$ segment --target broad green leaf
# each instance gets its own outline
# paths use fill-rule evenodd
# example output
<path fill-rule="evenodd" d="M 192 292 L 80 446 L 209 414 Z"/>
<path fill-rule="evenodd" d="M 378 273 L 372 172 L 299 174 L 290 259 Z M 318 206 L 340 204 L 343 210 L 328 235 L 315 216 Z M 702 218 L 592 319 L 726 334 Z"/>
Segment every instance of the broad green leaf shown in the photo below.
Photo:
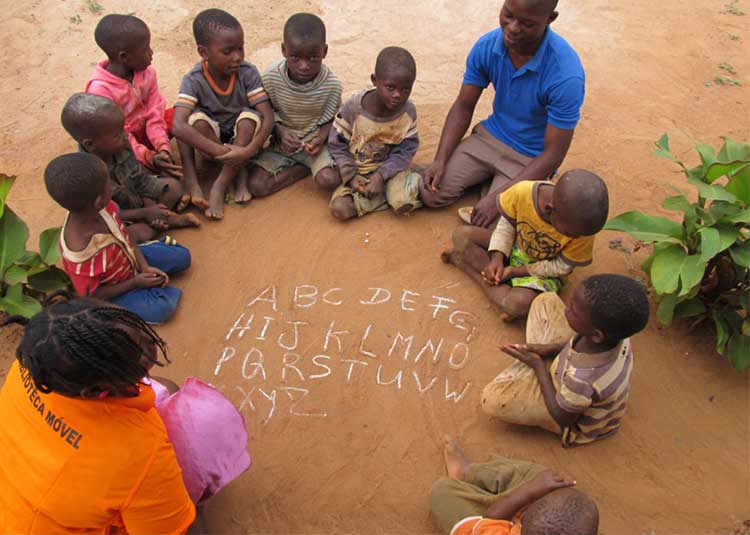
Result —
<path fill-rule="evenodd" d="M 729 341 L 728 348 L 728 358 L 736 370 L 743 371 L 750 368 L 750 336 L 735 333 Z"/>
<path fill-rule="evenodd" d="M 745 206 L 750 206 L 750 165 L 737 173 L 732 177 L 726 187 L 726 190 L 738 197 L 743 202 Z"/>
<path fill-rule="evenodd" d="M 4 297 L 0 297 L 0 309 L 12 315 L 21 315 L 29 318 L 36 314 L 42 310 L 41 304 L 31 297 L 23 293 L 22 285 L 18 284 L 9 287 Z"/>
<path fill-rule="evenodd" d="M 10 190 L 12 187 L 16 177 L 14 176 L 10 176 L 0 173 L 0 218 L 4 217 L 3 216 L 4 210 L 6 204 L 6 200 Z"/>
<path fill-rule="evenodd" d="M 750 162 L 750 144 L 737 142 L 727 137 L 723 137 L 724 144 L 720 150 L 716 160 L 723 162 L 741 161 Z"/>
<path fill-rule="evenodd" d="M 39 243 L 39 249 L 42 260 L 48 265 L 53 265 L 57 263 L 61 256 L 59 245 L 59 240 L 61 231 L 61 227 L 48 228 L 40 234 Z"/>
<path fill-rule="evenodd" d="M 747 292 L 743 292 L 740 296 L 740 303 L 742 307 L 746 312 L 750 313 L 750 293 Z M 750 318 L 750 315 L 747 317 Z"/>
<path fill-rule="evenodd" d="M 677 159 L 671 152 L 669 144 L 669 139 L 667 134 L 663 134 L 660 138 L 655 144 L 657 148 L 654 152 L 654 154 L 660 157 L 668 159 L 672 161 L 678 161 Z"/>
<path fill-rule="evenodd" d="M 741 331 L 744 336 L 750 336 L 750 317 L 747 317 L 743 322 Z"/>
<path fill-rule="evenodd" d="M 21 266 L 31 268 L 35 268 L 41 266 L 43 262 L 39 254 L 35 252 L 31 251 L 26 251 L 20 258 L 15 261 L 15 264 Z"/>
<path fill-rule="evenodd" d="M 745 242 L 741 244 L 733 247 L 728 250 L 733 260 L 736 264 L 750 270 L 750 242 Z"/>
<path fill-rule="evenodd" d="M 719 232 L 720 238 L 719 253 L 727 249 L 735 243 L 739 237 L 739 230 L 734 226 L 720 224 L 713 227 Z"/>
<path fill-rule="evenodd" d="M 716 160 L 716 156 L 714 148 L 710 145 L 704 144 L 700 144 L 695 146 L 695 150 L 699 153 L 704 168 L 706 168 L 713 164 Z"/>
<path fill-rule="evenodd" d="M 683 249 L 676 245 L 671 245 L 654 253 L 654 260 L 651 269 L 651 281 L 653 286 L 657 293 L 662 295 L 674 293 L 677 290 L 681 271 L 686 260 L 687 256 Z"/>
<path fill-rule="evenodd" d="M 724 201 L 713 201 L 708 208 L 708 212 L 711 217 L 705 221 L 709 225 L 722 220 L 726 220 L 737 215 L 742 211 L 742 207 L 737 203 L 731 203 Z"/>
<path fill-rule="evenodd" d="M 27 268 L 20 266 L 16 264 L 12 264 L 6 271 L 4 277 L 4 282 L 9 285 L 22 284 L 27 283 L 29 273 Z"/>
<path fill-rule="evenodd" d="M 700 238 L 700 258 L 704 263 L 707 262 L 717 254 L 719 253 L 721 240 L 719 230 L 707 227 L 699 230 L 698 234 Z"/>
<path fill-rule="evenodd" d="M 675 306 L 677 303 L 677 295 L 666 295 L 659 301 L 659 305 L 656 309 L 656 313 L 662 325 L 669 325 L 674 317 Z"/>
<path fill-rule="evenodd" d="M 697 187 L 700 198 L 711 200 L 718 200 L 727 201 L 733 203 L 737 201 L 737 197 L 733 194 L 729 192 L 721 185 L 709 185 L 699 179 L 693 178 L 692 177 L 687 180 Z"/>
<path fill-rule="evenodd" d="M 18 259 L 25 253 L 25 246 L 29 233 L 28 228 L 24 222 L 19 218 L 16 215 L 10 207 L 6 207 L 5 211 L 2 218 L 0 218 L 0 278 L 4 277 L 5 271 Z"/>
<path fill-rule="evenodd" d="M 701 158 L 705 169 L 705 182 L 712 183 L 717 179 L 725 175 L 732 176 L 750 163 L 750 145 L 738 143 L 728 138 L 724 138 L 724 144 L 720 150 L 718 155 L 715 155 L 712 147 L 705 145 L 699 145 L 696 149 L 701 154 Z"/>
<path fill-rule="evenodd" d="M 649 216 L 637 211 L 631 211 L 619 215 L 607 222 L 604 228 L 608 230 L 613 230 L 626 232 L 635 238 L 647 243 L 660 242 L 667 242 L 677 244 L 682 243 L 683 235 L 683 229 L 680 224 L 662 217 Z"/>
<path fill-rule="evenodd" d="M 689 201 L 683 194 L 669 197 L 662 202 L 662 207 L 667 210 L 674 211 L 685 211 L 691 208 L 693 206 Z"/>
<path fill-rule="evenodd" d="M 28 282 L 29 286 L 34 289 L 46 293 L 51 292 L 65 288 L 70 284 L 70 280 L 65 272 L 54 266 L 44 271 L 29 277 Z"/>
<path fill-rule="evenodd" d="M 683 297 L 689 293 L 697 286 L 701 284 L 707 265 L 707 261 L 704 261 L 700 255 L 691 255 L 686 258 L 680 271 L 680 278 L 681 288 L 679 293 L 679 297 Z"/>
<path fill-rule="evenodd" d="M 719 178 L 723 176 L 733 176 L 744 169 L 748 167 L 748 162 L 740 161 L 739 162 L 723 163 L 716 162 L 708 168 L 706 172 L 706 180 L 708 183 L 712 183 Z"/>
<path fill-rule="evenodd" d="M 718 311 L 714 309 L 713 318 L 716 329 L 716 351 L 721 354 L 723 354 L 730 335 L 730 328 L 724 316 Z"/>
<path fill-rule="evenodd" d="M 746 224 L 750 223 L 750 208 L 742 211 L 732 216 L 725 219 L 726 222 L 740 224 Z"/>
<path fill-rule="evenodd" d="M 641 265 L 641 270 L 649 276 L 650 279 L 651 268 L 653 264 L 654 254 L 653 256 L 653 253 L 643 261 Z"/>
<path fill-rule="evenodd" d="M 685 318 L 698 316 L 703 314 L 707 311 L 705 304 L 699 299 L 690 299 L 680 303 L 675 307 L 674 314 L 675 318 Z"/>

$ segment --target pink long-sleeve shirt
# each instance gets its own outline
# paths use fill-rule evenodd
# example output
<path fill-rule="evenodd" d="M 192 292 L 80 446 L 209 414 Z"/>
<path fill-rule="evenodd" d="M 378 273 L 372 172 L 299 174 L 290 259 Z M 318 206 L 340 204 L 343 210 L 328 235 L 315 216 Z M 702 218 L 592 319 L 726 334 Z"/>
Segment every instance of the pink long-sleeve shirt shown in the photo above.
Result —
<path fill-rule="evenodd" d="M 125 128 L 137 159 L 142 163 L 151 166 L 155 152 L 162 150 L 170 151 L 170 145 L 165 116 L 165 101 L 159 91 L 157 75 L 152 65 L 143 70 L 134 72 L 133 81 L 129 82 L 106 71 L 109 60 L 103 60 L 97 66 L 86 86 L 86 92 L 106 97 L 113 101 L 123 110 L 125 117 Z M 151 143 L 151 148 L 138 140 L 147 140 Z"/>

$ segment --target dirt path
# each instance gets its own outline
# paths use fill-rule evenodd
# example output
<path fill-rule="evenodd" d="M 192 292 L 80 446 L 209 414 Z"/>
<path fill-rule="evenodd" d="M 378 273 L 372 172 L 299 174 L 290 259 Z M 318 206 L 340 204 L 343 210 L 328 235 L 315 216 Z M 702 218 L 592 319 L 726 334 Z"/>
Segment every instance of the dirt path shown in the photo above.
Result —
<path fill-rule="evenodd" d="M 602 535 L 730 534 L 750 513 L 750 436 L 748 380 L 714 355 L 710 335 L 652 326 L 634 340 L 636 366 L 628 416 L 618 437 L 573 451 L 562 450 L 554 436 L 492 422 L 478 411 L 480 388 L 510 361 L 495 349 L 499 341 L 520 341 L 523 328 L 501 324 L 476 287 L 437 258 L 457 222 L 453 210 L 418 213 L 406 219 L 383 213 L 346 225 L 335 224 L 326 211 L 327 199 L 307 181 L 268 199 L 228 210 L 226 221 L 177 235 L 194 252 L 194 267 L 176 283 L 187 291 L 177 318 L 161 331 L 169 342 L 174 363 L 164 374 L 177 380 L 193 374 L 221 387 L 242 410 L 251 433 L 254 467 L 208 508 L 212 533 L 433 533 L 427 502 L 431 482 L 443 472 L 439 443 L 442 433 L 458 433 L 472 458 L 481 459 L 494 452 L 533 460 L 568 471 L 597 499 L 602 513 Z M 738 0 L 733 6 L 749 15 L 726 14 L 725 0 L 645 2 L 562 0 L 556 29 L 577 48 L 588 71 L 587 99 L 582 120 L 565 168 L 587 167 L 608 179 L 614 214 L 635 207 L 658 213 L 659 200 L 682 180 L 671 167 L 650 155 L 652 142 L 667 131 L 677 153 L 687 156 L 693 143 L 718 143 L 721 135 L 750 140 L 750 33 L 750 0 Z M 321 13 L 329 26 L 329 63 L 350 93 L 366 83 L 378 49 L 391 43 L 408 47 L 417 57 L 419 76 L 414 92 L 423 143 L 418 162 L 431 161 L 445 114 L 458 88 L 466 54 L 477 37 L 496 26 L 497 1 L 435 2 L 261 0 L 232 8 L 245 27 L 249 59 L 262 68 L 278 57 L 280 30 L 286 16 L 301 9 Z M 37 233 L 46 226 L 60 224 L 64 214 L 46 198 L 41 177 L 48 159 L 74 147 L 58 124 L 60 107 L 71 92 L 82 88 L 99 54 L 91 38 L 97 19 L 82 2 L 43 0 L 21 3 L 2 0 L 7 22 L 0 38 L 3 116 L 0 120 L 0 171 L 20 175 L 10 201 Z M 190 28 L 193 15 L 209 4 L 186 0 L 155 0 L 148 9 L 136 1 L 101 1 L 106 12 L 135 12 L 150 24 L 163 94 L 172 99 L 183 73 L 196 61 Z M 597 242 L 595 267 L 577 271 L 574 281 L 603 270 L 633 274 L 641 259 L 610 251 L 606 233 Z M 706 87 L 722 62 L 733 64 L 744 87 Z M 15 337 L 4 333 L 1 356 L 7 364 Z M 486 114 L 491 98 L 484 98 L 478 116 Z"/>

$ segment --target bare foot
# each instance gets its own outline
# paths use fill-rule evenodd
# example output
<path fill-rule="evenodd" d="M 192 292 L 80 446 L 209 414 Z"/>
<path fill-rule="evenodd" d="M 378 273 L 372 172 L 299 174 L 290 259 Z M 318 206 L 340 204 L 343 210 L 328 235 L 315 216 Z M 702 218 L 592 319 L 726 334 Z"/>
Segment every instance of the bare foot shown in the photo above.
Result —
<path fill-rule="evenodd" d="M 224 197 L 225 193 L 222 185 L 217 179 L 213 185 L 210 192 L 208 204 L 208 207 L 205 211 L 206 217 L 219 220 L 224 218 Z"/>
<path fill-rule="evenodd" d="M 441 253 L 441 259 L 443 263 L 457 265 L 461 262 L 460 257 L 460 253 L 451 248 L 445 248 Z"/>
<path fill-rule="evenodd" d="M 235 180 L 235 193 L 234 198 L 235 202 L 240 203 L 246 203 L 252 199 L 252 195 L 248 187 L 247 171 L 243 168 L 238 174 Z"/>
<path fill-rule="evenodd" d="M 449 477 L 456 480 L 464 480 L 467 471 L 469 466 L 469 463 L 459 445 L 456 439 L 447 435 L 444 438 L 444 459 L 448 476 Z"/>
<path fill-rule="evenodd" d="M 190 203 L 194 206 L 200 209 L 205 210 L 209 208 L 209 204 L 206 200 L 201 189 L 200 185 L 196 183 L 192 186 L 189 187 Z"/>
<path fill-rule="evenodd" d="M 195 214 L 190 213 L 188 214 L 182 214 L 170 216 L 167 221 L 170 228 L 197 227 L 201 225 L 200 221 Z"/>
<path fill-rule="evenodd" d="M 182 212 L 184 210 L 190 205 L 191 201 L 191 195 L 185 192 L 180 198 L 176 206 L 174 211 L 178 212 Z"/>

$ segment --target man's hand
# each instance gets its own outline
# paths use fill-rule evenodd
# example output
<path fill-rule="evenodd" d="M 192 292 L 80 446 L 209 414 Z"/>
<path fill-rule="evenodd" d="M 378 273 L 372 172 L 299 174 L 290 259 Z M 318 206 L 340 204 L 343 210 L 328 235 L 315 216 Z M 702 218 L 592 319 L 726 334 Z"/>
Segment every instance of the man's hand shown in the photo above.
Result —
<path fill-rule="evenodd" d="M 299 151 L 303 146 L 302 142 L 296 133 L 290 129 L 289 129 L 277 124 L 274 131 L 275 135 L 283 150 L 289 154 L 293 154 Z"/>
<path fill-rule="evenodd" d="M 425 187 L 434 193 L 439 190 L 439 186 L 443 178 L 445 170 L 445 162 L 436 159 L 425 171 L 422 178 L 423 183 Z"/>
<path fill-rule="evenodd" d="M 317 135 L 308 142 L 303 145 L 306 154 L 312 157 L 318 155 L 321 151 L 324 145 L 326 137 Z"/>
<path fill-rule="evenodd" d="M 482 272 L 482 277 L 486 283 L 492 286 L 498 285 L 503 280 L 502 278 L 504 271 L 504 253 L 497 251 L 493 251 L 489 262 Z"/>
<path fill-rule="evenodd" d="M 175 164 L 169 152 L 165 150 L 160 151 L 155 153 L 153 159 L 153 164 L 158 170 L 167 175 L 176 178 L 181 179 L 183 175 L 181 166 Z"/>
<path fill-rule="evenodd" d="M 159 278 L 161 282 L 160 284 L 162 287 L 166 286 L 169 282 L 169 277 L 166 273 L 159 269 L 155 267 L 151 266 L 147 266 L 142 273 L 147 273 L 155 276 Z"/>
<path fill-rule="evenodd" d="M 224 146 L 229 150 L 224 154 L 216 157 L 215 160 L 221 164 L 239 168 L 247 164 L 250 159 L 254 154 L 248 152 L 247 147 L 229 144 L 225 144 Z"/>
<path fill-rule="evenodd" d="M 361 194 L 366 195 L 366 189 L 369 183 L 368 179 L 360 175 L 356 175 L 349 181 L 348 186 L 354 191 Z"/>
<path fill-rule="evenodd" d="M 528 483 L 530 492 L 537 496 L 538 499 L 558 489 L 571 487 L 575 485 L 576 481 L 566 477 L 554 470 L 549 469 L 540 473 L 532 480 Z"/>
<path fill-rule="evenodd" d="M 372 199 L 383 193 L 384 187 L 384 179 L 379 173 L 375 173 L 369 177 L 369 182 L 365 189 L 364 194 L 368 199 Z"/>
<path fill-rule="evenodd" d="M 499 346 L 500 350 L 510 356 L 522 362 L 531 368 L 536 372 L 542 370 L 546 370 L 546 366 L 541 355 L 530 351 L 525 351 L 521 349 L 519 344 L 508 344 Z"/>

